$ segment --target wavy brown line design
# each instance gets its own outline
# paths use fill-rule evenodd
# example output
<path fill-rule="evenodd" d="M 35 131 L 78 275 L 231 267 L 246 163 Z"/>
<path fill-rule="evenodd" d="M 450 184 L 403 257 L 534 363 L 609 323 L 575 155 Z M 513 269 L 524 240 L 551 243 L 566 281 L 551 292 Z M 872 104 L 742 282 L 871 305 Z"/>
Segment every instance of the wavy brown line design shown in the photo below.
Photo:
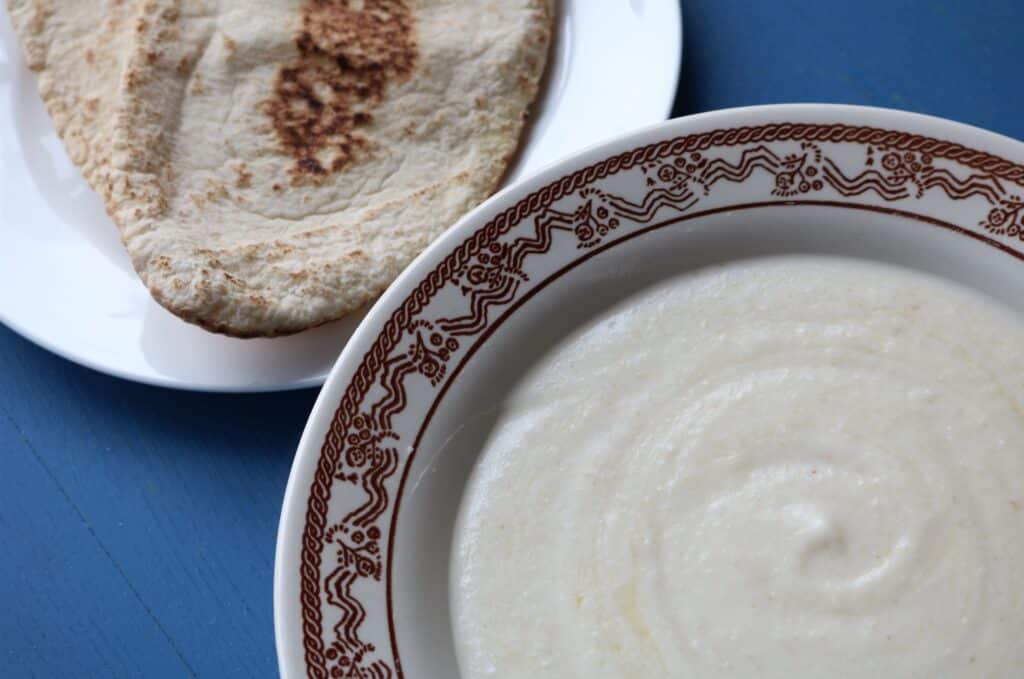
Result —
<path fill-rule="evenodd" d="M 492 307 L 505 305 L 516 297 L 520 280 L 527 280 L 526 274 L 522 272 L 522 263 L 528 255 L 546 252 L 552 245 L 553 231 L 570 231 L 576 235 L 579 248 L 588 248 L 597 244 L 625 218 L 634 223 L 647 223 L 664 207 L 671 207 L 681 212 L 696 204 L 697 198 L 691 189 L 673 190 L 669 188 L 659 188 L 648 193 L 642 202 L 635 203 L 623 198 L 592 189 L 584 189 L 579 195 L 586 200 L 571 214 L 550 209 L 534 220 L 534 235 L 517 239 L 510 247 L 509 262 L 503 276 L 493 289 L 470 289 L 470 312 L 460 317 L 438 319 L 438 324 L 444 330 L 457 336 L 477 334 L 488 324 L 488 310 Z"/>
<path fill-rule="evenodd" d="M 1002 191 L 998 182 L 990 178 L 979 175 L 973 175 L 965 179 L 959 179 L 945 170 L 939 170 L 920 181 L 920 198 L 927 189 L 939 187 L 953 200 L 960 200 L 976 195 L 984 196 L 990 202 L 997 202 Z"/>
<path fill-rule="evenodd" d="M 524 236 L 513 242 L 512 249 L 511 266 L 520 271 L 524 260 L 530 255 L 543 253 L 548 251 L 552 244 L 553 230 L 572 231 L 575 219 L 575 215 L 562 213 L 552 210 L 547 210 L 533 220 L 534 226 L 534 236 Z"/>
<path fill-rule="evenodd" d="M 353 663 L 358 663 L 368 649 L 366 644 L 358 641 L 357 631 L 366 617 L 365 609 L 351 593 L 351 586 L 359 576 L 358 571 L 349 562 L 337 568 L 325 579 L 325 589 L 327 593 L 328 602 L 342 610 L 341 620 L 333 627 L 336 641 L 333 646 L 343 654 L 351 657 Z"/>
<path fill-rule="evenodd" d="M 455 336 L 477 335 L 488 324 L 488 310 L 492 307 L 506 304 L 516 298 L 521 282 L 511 277 L 506 277 L 496 288 L 482 291 L 472 291 L 469 313 L 463 316 L 439 321 L 440 327 Z"/>
<path fill-rule="evenodd" d="M 781 170 L 781 159 L 773 152 L 762 144 L 754 148 L 743 150 L 737 163 L 733 164 L 721 158 L 710 161 L 698 177 L 700 182 L 707 190 L 722 179 L 735 183 L 740 183 L 748 179 L 756 169 L 763 169 L 774 175 Z"/>
<path fill-rule="evenodd" d="M 402 385 L 404 378 L 417 370 L 417 360 L 407 354 L 402 354 L 384 363 L 384 374 L 382 378 L 382 386 L 386 392 L 385 396 L 371 406 L 371 416 L 376 424 L 381 427 L 390 427 L 391 419 L 394 414 L 403 410 L 407 404 L 405 391 Z"/>
<path fill-rule="evenodd" d="M 387 495 L 384 484 L 389 477 L 396 471 L 398 464 L 398 452 L 393 447 L 375 450 L 376 459 L 363 474 L 361 478 L 361 485 L 367 496 L 365 503 L 345 516 L 341 522 L 360 528 L 364 528 L 371 525 L 387 510 Z"/>
<path fill-rule="evenodd" d="M 910 192 L 905 186 L 899 185 L 894 186 L 887 178 L 877 171 L 873 170 L 865 171 L 853 177 L 847 177 L 831 160 L 827 158 L 823 172 L 823 178 L 829 185 L 846 197 L 853 197 L 867 192 L 873 191 L 885 200 L 893 201 L 910 197 Z"/>

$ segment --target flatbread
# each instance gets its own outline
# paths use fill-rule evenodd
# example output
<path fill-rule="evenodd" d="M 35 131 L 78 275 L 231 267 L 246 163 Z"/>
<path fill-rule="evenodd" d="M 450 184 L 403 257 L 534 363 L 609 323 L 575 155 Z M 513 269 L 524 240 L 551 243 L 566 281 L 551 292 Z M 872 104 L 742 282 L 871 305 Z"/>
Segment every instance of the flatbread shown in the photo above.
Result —
<path fill-rule="evenodd" d="M 38 88 L 72 161 L 81 167 L 83 174 L 94 188 L 102 184 L 110 168 L 111 140 L 120 102 L 119 81 L 129 54 L 127 41 L 122 38 L 133 30 L 139 4 L 126 0 L 9 0 L 8 6 L 13 25 L 19 35 L 29 67 L 38 72 L 37 81 Z"/>
<path fill-rule="evenodd" d="M 85 139 L 82 163 L 88 168 L 94 154 L 104 170 L 85 172 L 118 225 L 134 266 L 156 300 L 183 318 L 212 330 L 242 337 L 292 333 L 340 317 L 371 302 L 430 241 L 493 190 L 514 153 L 545 64 L 553 16 L 546 0 L 277 0 L 256 5 L 242 0 L 143 0 L 139 2 L 11 0 L 12 17 L 40 80 L 40 89 L 70 150 L 76 135 Z M 97 16 L 120 17 L 124 46 L 108 50 L 102 59 L 116 75 L 96 73 L 107 85 L 89 90 L 111 124 L 95 125 L 59 111 L 82 103 L 83 91 L 63 92 L 58 86 L 89 70 L 76 55 L 104 36 L 95 27 Z"/>

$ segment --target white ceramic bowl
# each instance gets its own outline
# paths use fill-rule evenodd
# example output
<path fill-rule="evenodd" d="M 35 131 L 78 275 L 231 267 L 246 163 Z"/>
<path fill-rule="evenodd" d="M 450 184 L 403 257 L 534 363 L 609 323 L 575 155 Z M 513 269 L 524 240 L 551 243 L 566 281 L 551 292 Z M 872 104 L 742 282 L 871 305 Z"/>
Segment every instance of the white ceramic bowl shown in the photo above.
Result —
<path fill-rule="evenodd" d="M 465 481 L 511 385 L 545 350 L 588 318 L 641 289 L 680 272 L 718 262 L 768 254 L 823 253 L 887 262 L 947 277 L 1024 310 L 1024 144 L 965 125 L 903 112 L 846 106 L 788 105 L 727 110 L 670 121 L 573 156 L 498 194 L 450 229 L 407 269 L 369 313 L 338 360 L 316 404 L 300 444 L 286 494 L 279 534 L 275 579 L 275 619 L 281 672 L 286 678 L 347 676 L 355 664 L 369 676 L 446 678 L 458 676 L 448 610 L 448 566 L 453 527 Z"/>

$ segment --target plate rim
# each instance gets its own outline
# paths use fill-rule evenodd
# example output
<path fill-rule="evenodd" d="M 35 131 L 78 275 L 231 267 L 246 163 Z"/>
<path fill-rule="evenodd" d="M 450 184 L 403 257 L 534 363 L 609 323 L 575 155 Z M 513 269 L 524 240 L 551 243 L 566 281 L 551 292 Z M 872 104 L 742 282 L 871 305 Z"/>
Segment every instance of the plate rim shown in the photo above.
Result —
<path fill-rule="evenodd" d="M 76 349 L 73 343 L 62 343 L 59 339 L 12 317 L 8 309 L 0 308 L 0 324 L 22 339 L 56 356 L 93 371 L 119 379 L 148 386 L 198 393 L 249 394 L 285 392 L 324 386 L 331 369 L 323 374 L 283 380 L 278 379 L 250 384 L 211 381 L 205 382 L 171 376 L 154 371 L 143 372 L 112 362 L 104 362 L 81 348 Z M 657 96 L 662 100 L 658 115 L 661 121 L 667 119 L 671 112 L 678 89 L 683 53 L 683 18 L 681 8 L 676 0 L 665 0 L 669 12 L 676 19 L 665 26 L 664 39 L 675 45 L 674 51 L 678 56 L 672 67 L 665 70 L 672 75 L 671 81 L 666 77 Z M 19 65 L 26 70 L 20 43 L 11 26 L 12 50 L 20 57 Z M 580 3 L 577 9 L 587 7 L 588 3 Z M 4 21 L 10 21 L 6 10 Z M 560 22 L 569 20 L 567 14 Z M 25 76 L 35 78 L 34 73 Z M 555 0 L 562 4 L 566 0 Z"/>

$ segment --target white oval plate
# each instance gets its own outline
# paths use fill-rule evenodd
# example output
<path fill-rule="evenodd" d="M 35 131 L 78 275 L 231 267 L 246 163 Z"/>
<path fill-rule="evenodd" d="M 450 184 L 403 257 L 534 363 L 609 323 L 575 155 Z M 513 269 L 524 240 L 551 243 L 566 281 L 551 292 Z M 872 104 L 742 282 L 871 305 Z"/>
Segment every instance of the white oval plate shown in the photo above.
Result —
<path fill-rule="evenodd" d="M 337 362 L 312 412 L 295 459 L 281 517 L 275 571 L 275 625 L 280 666 L 284 678 L 350 676 L 353 664 L 363 671 L 357 676 L 446 678 L 458 676 L 448 610 L 448 567 L 453 525 L 466 479 L 511 384 L 559 338 L 634 292 L 679 273 L 723 261 L 768 254 L 817 253 L 863 258 L 917 269 L 967 284 L 1024 312 L 1024 144 L 968 126 L 929 117 L 880 109 L 818 105 L 788 105 L 729 110 L 674 120 L 580 154 L 498 194 L 458 223 L 410 266 L 368 314 Z"/>
<path fill-rule="evenodd" d="M 67 156 L 40 99 L 6 14 L 0 20 L 0 230 L 0 322 L 41 346 L 78 363 L 127 379 L 170 387 L 210 391 L 267 391 L 320 385 L 362 314 L 285 338 L 242 340 L 212 334 L 178 319 L 154 302 L 132 269 L 115 226 Z M 594 142 L 667 118 L 674 97 L 681 55 L 681 19 L 677 0 L 596 3 L 585 0 L 563 0 L 552 59 L 526 140 L 506 183 Z"/>

